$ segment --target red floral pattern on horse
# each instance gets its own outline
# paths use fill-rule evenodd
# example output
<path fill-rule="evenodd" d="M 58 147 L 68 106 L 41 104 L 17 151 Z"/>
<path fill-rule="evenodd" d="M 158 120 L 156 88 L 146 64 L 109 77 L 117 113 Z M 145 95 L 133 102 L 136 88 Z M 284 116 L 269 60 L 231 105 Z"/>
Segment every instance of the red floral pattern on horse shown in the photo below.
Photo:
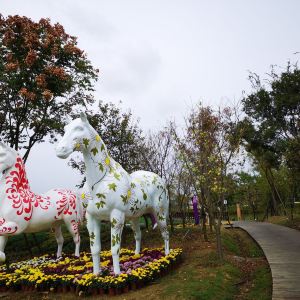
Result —
<path fill-rule="evenodd" d="M 72 215 L 73 213 L 77 214 L 76 205 L 76 194 L 69 190 L 63 190 L 55 189 L 61 197 L 60 198 L 57 202 L 56 200 L 58 214 L 57 219 L 62 213 L 65 215 Z"/>
<path fill-rule="evenodd" d="M 24 216 L 24 220 L 28 221 L 32 219 L 33 207 L 39 207 L 44 210 L 48 209 L 50 204 L 49 197 L 43 197 L 39 195 L 34 194 L 30 189 L 23 161 L 21 157 L 17 157 L 15 165 L 16 170 L 10 172 L 6 179 L 6 185 L 10 186 L 6 190 L 6 192 L 8 199 L 12 200 L 12 207 L 16 209 L 16 214 Z"/>
<path fill-rule="evenodd" d="M 18 229 L 17 225 L 16 227 L 15 225 L 14 228 L 9 226 L 3 226 L 3 225 L 7 224 L 5 219 L 2 216 L 0 219 L 0 234 L 14 234 Z"/>

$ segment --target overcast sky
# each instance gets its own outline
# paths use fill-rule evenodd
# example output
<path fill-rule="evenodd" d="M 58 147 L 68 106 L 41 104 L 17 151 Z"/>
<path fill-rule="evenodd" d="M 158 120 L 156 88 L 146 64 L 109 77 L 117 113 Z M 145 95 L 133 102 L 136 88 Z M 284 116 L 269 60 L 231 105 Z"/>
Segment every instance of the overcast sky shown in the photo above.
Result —
<path fill-rule="evenodd" d="M 49 17 L 53 23 L 58 22 L 64 26 L 67 33 L 77 36 L 80 48 L 86 52 L 94 67 L 100 69 L 100 79 L 96 86 L 95 98 L 116 103 L 121 100 L 124 109 L 131 109 L 145 131 L 152 129 L 157 130 L 169 119 L 174 119 L 180 124 L 190 105 L 202 100 L 207 104 L 218 105 L 240 99 L 243 91 L 249 91 L 250 87 L 247 77 L 250 70 L 264 76 L 270 69 L 270 65 L 285 66 L 288 60 L 296 62 L 299 56 L 292 54 L 300 50 L 299 25 L 300 0 L 202 0 L 188 1 L 128 0 L 124 1 L 78 0 L 43 1 L 37 0 L 0 0 L 0 11 L 4 16 L 17 14 L 29 17 L 37 21 L 41 18 Z M 73 188 L 79 180 L 78 174 L 67 166 L 67 162 L 56 158 L 53 145 L 43 144 L 35 147 L 27 164 L 29 177 L 33 191 L 42 192 L 54 187 L 64 187 Z"/>

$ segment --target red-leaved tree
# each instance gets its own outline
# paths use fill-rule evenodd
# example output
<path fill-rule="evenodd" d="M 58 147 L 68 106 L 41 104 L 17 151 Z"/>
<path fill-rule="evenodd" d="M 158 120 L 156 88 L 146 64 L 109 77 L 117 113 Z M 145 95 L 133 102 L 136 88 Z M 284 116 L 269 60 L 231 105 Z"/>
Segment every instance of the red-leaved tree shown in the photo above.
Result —
<path fill-rule="evenodd" d="M 93 89 L 93 83 L 97 78 L 98 70 L 94 69 L 83 51 L 77 47 L 77 38 L 66 33 L 62 25 L 58 24 L 52 25 L 49 19 L 42 19 L 36 23 L 28 17 L 14 16 L 4 17 L 0 14 L 0 130 L 2 139 L 16 149 L 25 148 L 24 160 L 26 161 L 32 147 L 37 143 L 44 141 L 46 136 L 50 136 L 50 141 L 55 140 L 55 135 L 62 131 L 64 116 L 74 114 L 82 107 L 90 104 L 94 101 L 90 93 Z"/>

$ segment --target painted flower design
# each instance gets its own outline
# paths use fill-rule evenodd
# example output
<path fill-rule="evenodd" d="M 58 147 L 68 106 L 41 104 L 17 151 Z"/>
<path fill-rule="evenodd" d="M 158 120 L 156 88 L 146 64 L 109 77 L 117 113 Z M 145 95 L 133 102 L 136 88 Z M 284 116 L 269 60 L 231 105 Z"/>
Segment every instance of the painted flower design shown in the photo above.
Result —
<path fill-rule="evenodd" d="M 16 214 L 24 216 L 24 220 L 29 221 L 32 217 L 33 207 L 40 207 L 41 209 L 48 210 L 50 203 L 49 197 L 44 197 L 34 194 L 30 189 L 23 161 L 21 157 L 17 157 L 15 165 L 16 170 L 11 171 L 6 178 L 6 185 L 8 186 L 6 190 L 7 197 L 12 201 L 12 207 L 16 209 Z"/>

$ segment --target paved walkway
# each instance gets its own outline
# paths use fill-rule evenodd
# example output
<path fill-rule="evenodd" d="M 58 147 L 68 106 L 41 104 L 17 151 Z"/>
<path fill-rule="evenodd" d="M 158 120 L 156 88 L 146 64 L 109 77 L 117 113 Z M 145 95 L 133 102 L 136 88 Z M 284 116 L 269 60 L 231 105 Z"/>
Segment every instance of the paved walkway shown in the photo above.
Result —
<path fill-rule="evenodd" d="M 234 226 L 242 228 L 246 231 L 256 240 L 263 250 L 268 261 L 271 269 L 273 281 L 273 300 L 284 299 L 300 299 L 300 231 L 281 226 L 268 223 L 240 221 L 241 222 L 234 222 Z"/>

